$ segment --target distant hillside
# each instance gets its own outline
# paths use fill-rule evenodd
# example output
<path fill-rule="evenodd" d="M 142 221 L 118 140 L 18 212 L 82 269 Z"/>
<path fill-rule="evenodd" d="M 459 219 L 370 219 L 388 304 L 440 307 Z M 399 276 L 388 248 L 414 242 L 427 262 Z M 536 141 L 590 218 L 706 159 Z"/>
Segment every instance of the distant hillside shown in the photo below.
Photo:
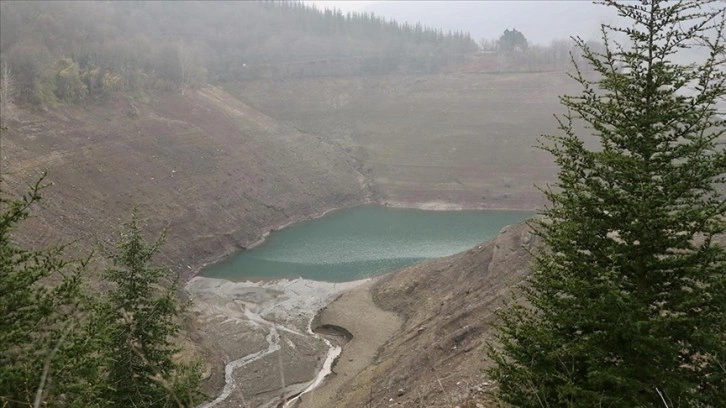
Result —
<path fill-rule="evenodd" d="M 556 122 L 551 114 L 563 111 L 558 103 L 558 94 L 575 94 L 580 90 L 576 83 L 561 72 L 496 74 L 473 72 L 414 76 L 396 75 L 373 77 L 310 78 L 290 80 L 255 80 L 226 85 L 227 91 L 260 111 L 309 135 L 319 135 L 340 145 L 361 162 L 364 174 L 370 178 L 376 199 L 393 205 L 416 206 L 422 203 L 447 203 L 459 208 L 501 208 L 533 209 L 543 204 L 543 195 L 534 187 L 544 185 L 552 180 L 556 167 L 548 153 L 536 148 L 538 136 L 556 131 Z M 583 129 L 581 134 L 588 140 L 589 131 Z"/>
<path fill-rule="evenodd" d="M 464 33 L 445 33 L 421 26 L 388 22 L 368 14 L 343 14 L 339 12 L 321 11 L 296 2 L 42 2 L 1 2 L 0 7 L 0 59 L 8 64 L 16 85 L 18 102 L 49 106 L 57 102 L 77 102 L 92 97 L 101 97 L 119 91 L 143 91 L 151 89 L 177 89 L 197 86 L 210 82 L 266 77 L 290 77 L 332 75 L 435 72 L 447 64 L 461 60 L 476 50 L 476 43 Z"/>

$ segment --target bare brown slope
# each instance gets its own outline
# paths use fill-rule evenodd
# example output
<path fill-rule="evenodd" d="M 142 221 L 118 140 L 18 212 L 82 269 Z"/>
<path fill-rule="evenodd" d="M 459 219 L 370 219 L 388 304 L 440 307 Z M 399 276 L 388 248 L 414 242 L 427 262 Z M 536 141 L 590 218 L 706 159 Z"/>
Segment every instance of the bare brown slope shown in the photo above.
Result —
<path fill-rule="evenodd" d="M 111 229 L 127 218 L 132 206 L 137 204 L 153 230 L 170 227 L 165 262 L 192 273 L 201 265 L 257 240 L 269 229 L 314 215 L 331 208 L 347 206 L 371 199 L 386 204 L 440 208 L 536 208 L 541 202 L 541 195 L 534 187 L 552 180 L 555 169 L 548 154 L 533 148 L 539 135 L 555 125 L 550 113 L 558 109 L 557 95 L 574 89 L 564 75 L 556 73 L 516 74 L 447 74 L 436 75 L 314 78 L 279 81 L 266 80 L 242 82 L 231 88 L 237 99 L 212 86 L 193 92 L 157 95 L 146 101 L 120 99 L 83 107 L 63 107 L 45 113 L 18 112 L 18 121 L 4 121 L 10 128 L 2 133 L 0 171 L 12 191 L 23 191 L 21 184 L 35 180 L 41 169 L 49 169 L 49 179 L 57 184 L 46 192 L 48 208 L 41 213 L 34 230 L 45 232 L 42 241 L 107 238 Z"/>
<path fill-rule="evenodd" d="M 490 332 L 495 310 L 500 307 L 515 284 L 523 279 L 530 271 L 529 250 L 537 245 L 537 238 L 532 235 L 527 225 L 521 224 L 505 228 L 494 240 L 457 255 L 427 262 L 389 274 L 379 279 L 370 290 L 372 301 L 364 302 L 367 286 L 357 288 L 332 303 L 319 316 L 319 324 L 337 325 L 350 330 L 358 338 L 353 353 L 346 344 L 332 380 L 311 395 L 303 398 L 303 407 L 324 406 L 317 401 L 335 401 L 334 407 L 451 407 L 468 397 L 479 396 L 491 385 L 481 370 L 487 365 L 483 344 Z M 380 317 L 381 328 L 396 325 L 397 316 L 389 317 L 376 311 L 377 307 L 402 316 L 404 324 L 386 339 L 380 339 L 375 324 L 361 325 L 360 321 Z M 376 340 L 369 351 L 376 356 L 362 366 L 354 362 L 366 354 L 359 350 L 369 337 Z"/>
<path fill-rule="evenodd" d="M 309 78 L 290 80 L 264 80 L 240 82 L 230 88 L 232 93 L 258 109 L 305 132 L 324 136 L 347 148 L 358 159 L 372 181 L 379 200 L 393 204 L 414 205 L 430 202 L 450 203 L 453 207 L 531 209 L 541 206 L 543 196 L 535 187 L 553 180 L 556 168 L 549 154 L 536 148 L 537 140 L 543 133 L 553 133 L 557 125 L 551 114 L 562 111 L 557 95 L 580 93 L 579 86 L 562 72 L 485 74 L 481 73 L 453 73 L 433 75 Z"/>
<path fill-rule="evenodd" d="M 199 91 L 158 95 L 145 102 L 119 99 L 86 107 L 64 107 L 45 113 L 17 112 L 17 121 L 4 121 L 8 128 L 2 132 L 1 170 L 6 189 L 23 192 L 23 184 L 34 181 L 42 170 L 48 170 L 48 180 L 55 185 L 45 191 L 45 209 L 38 212 L 40 217 L 27 224 L 26 236 L 41 237 L 39 244 L 80 239 L 84 248 L 90 248 L 95 237 L 105 241 L 121 222 L 128 219 L 132 206 L 137 205 L 151 230 L 170 229 L 163 262 L 190 273 L 203 264 L 256 241 L 270 228 L 313 216 L 327 209 L 353 205 L 364 201 L 366 193 L 361 176 L 337 147 L 318 138 L 281 124 L 214 87 L 207 87 Z"/>

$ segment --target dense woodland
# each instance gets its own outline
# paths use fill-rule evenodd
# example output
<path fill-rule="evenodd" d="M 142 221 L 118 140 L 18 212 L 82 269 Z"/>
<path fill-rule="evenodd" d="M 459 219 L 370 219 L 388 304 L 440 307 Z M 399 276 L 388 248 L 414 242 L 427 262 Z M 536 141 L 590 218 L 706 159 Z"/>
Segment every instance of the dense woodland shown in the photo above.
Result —
<path fill-rule="evenodd" d="M 247 78 L 300 76 L 435 72 L 450 63 L 460 61 L 477 50 L 477 45 L 467 34 L 443 32 L 417 25 L 397 24 L 366 13 L 343 15 L 340 11 L 320 10 L 295 2 L 174 2 L 1 2 L 0 7 L 0 54 L 14 80 L 15 102 L 39 105 L 78 101 L 122 90 L 176 89 L 208 83 Z"/>

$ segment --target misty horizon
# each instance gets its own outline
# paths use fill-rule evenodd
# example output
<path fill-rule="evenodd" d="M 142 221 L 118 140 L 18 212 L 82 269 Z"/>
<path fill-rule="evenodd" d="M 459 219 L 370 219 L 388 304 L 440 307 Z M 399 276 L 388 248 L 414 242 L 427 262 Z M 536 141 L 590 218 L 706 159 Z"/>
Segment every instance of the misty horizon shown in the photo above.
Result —
<path fill-rule="evenodd" d="M 475 41 L 498 39 L 506 29 L 515 29 L 523 33 L 531 44 L 547 45 L 553 41 L 564 40 L 579 36 L 586 40 L 600 40 L 600 24 L 613 24 L 617 20 L 617 16 L 613 10 L 590 2 L 582 1 L 351 1 L 316 1 L 306 0 L 302 2 L 320 10 L 339 9 L 344 14 L 351 12 L 358 13 L 372 13 L 380 17 L 402 23 L 414 24 L 418 23 L 436 29 L 469 32 Z"/>

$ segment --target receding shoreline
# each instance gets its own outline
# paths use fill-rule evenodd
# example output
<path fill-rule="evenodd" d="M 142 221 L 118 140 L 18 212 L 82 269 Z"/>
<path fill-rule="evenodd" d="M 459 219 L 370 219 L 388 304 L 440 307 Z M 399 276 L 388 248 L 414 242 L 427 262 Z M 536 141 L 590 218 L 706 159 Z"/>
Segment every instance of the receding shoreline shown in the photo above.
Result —
<path fill-rule="evenodd" d="M 537 211 L 537 208 L 522 208 L 500 207 L 478 206 L 447 202 L 443 201 L 434 201 L 410 203 L 401 201 L 394 201 L 392 200 L 381 203 L 376 203 L 382 206 L 394 208 L 409 209 L 415 209 L 427 211 L 500 211 L 523 212 L 533 212 Z"/>
<path fill-rule="evenodd" d="M 295 310 L 288 310 L 289 318 L 305 316 L 309 322 L 314 321 L 316 326 L 337 326 L 349 333 L 352 338 L 342 346 L 342 354 L 335 360 L 333 373 L 314 390 L 305 394 L 301 406 L 297 403 L 293 406 L 310 407 L 323 407 L 330 402 L 342 385 L 339 376 L 351 378 L 360 372 L 372 361 L 376 351 L 402 325 L 402 317 L 390 312 L 384 312 L 373 300 L 370 293 L 371 286 L 378 278 L 387 275 L 390 271 L 375 278 L 371 278 L 361 281 L 347 282 L 339 285 L 348 287 L 336 292 L 336 296 L 331 297 L 331 291 L 316 292 L 312 291 L 306 295 L 318 300 Z M 335 211 L 358 207 L 375 205 L 383 207 L 429 211 L 497 211 L 530 212 L 535 211 L 521 208 L 485 208 L 448 203 L 440 201 L 414 203 L 367 201 L 355 205 L 331 208 L 297 220 L 290 220 L 274 228 L 267 229 L 261 237 L 243 250 L 251 249 L 264 243 L 272 232 L 278 231 L 297 223 L 315 220 Z M 247 287 L 270 287 L 290 280 L 284 279 L 271 279 L 240 282 L 226 281 L 233 285 L 238 284 Z M 214 279 L 198 276 L 199 272 L 205 267 L 235 253 L 231 251 L 215 257 L 216 261 L 207 263 L 195 271 L 195 275 L 189 282 L 198 279 Z M 353 354 L 364 357 L 350 360 L 351 348 L 355 349 Z M 321 357 L 328 353 L 327 348 L 318 348 Z M 236 295 L 228 292 L 230 302 L 235 302 Z M 321 369 L 322 359 L 315 366 L 316 373 Z M 268 380 L 273 381 L 275 374 L 271 372 Z M 289 392 L 294 392 L 290 387 L 285 394 L 292 396 Z M 213 363 L 219 368 L 219 359 Z M 319 282 L 323 285 L 330 285 L 326 282 Z M 310 381 L 314 380 L 315 376 L 310 376 Z M 299 386 L 307 382 L 293 384 Z"/>
<path fill-rule="evenodd" d="M 427 211 L 500 211 L 523 212 L 536 212 L 537 208 L 485 207 L 470 205 L 453 203 L 442 201 L 431 201 L 410 203 L 397 201 L 387 201 L 366 200 L 357 204 L 346 206 L 329 208 L 311 215 L 289 220 L 287 222 L 265 229 L 260 238 L 247 245 L 243 245 L 241 249 L 224 251 L 214 256 L 208 261 L 195 268 L 189 279 L 198 276 L 203 269 L 211 265 L 219 262 L 239 252 L 252 249 L 264 243 L 272 232 L 280 231 L 295 224 L 319 219 L 332 212 L 348 209 L 366 206 L 377 206 L 400 209 L 409 209 Z M 263 278 L 257 282 L 265 282 Z"/>
<path fill-rule="evenodd" d="M 344 329 L 350 336 L 350 340 L 342 345 L 342 351 L 335 365 L 334 373 L 316 389 L 306 395 L 298 407 L 303 408 L 324 408 L 333 406 L 337 403 L 336 396 L 342 387 L 374 361 L 378 349 L 386 343 L 403 325 L 403 318 L 396 313 L 385 311 L 378 306 L 373 299 L 371 289 L 378 279 L 373 279 L 368 282 L 345 291 L 319 312 L 316 317 L 317 323 L 322 326 L 332 326 Z"/>

